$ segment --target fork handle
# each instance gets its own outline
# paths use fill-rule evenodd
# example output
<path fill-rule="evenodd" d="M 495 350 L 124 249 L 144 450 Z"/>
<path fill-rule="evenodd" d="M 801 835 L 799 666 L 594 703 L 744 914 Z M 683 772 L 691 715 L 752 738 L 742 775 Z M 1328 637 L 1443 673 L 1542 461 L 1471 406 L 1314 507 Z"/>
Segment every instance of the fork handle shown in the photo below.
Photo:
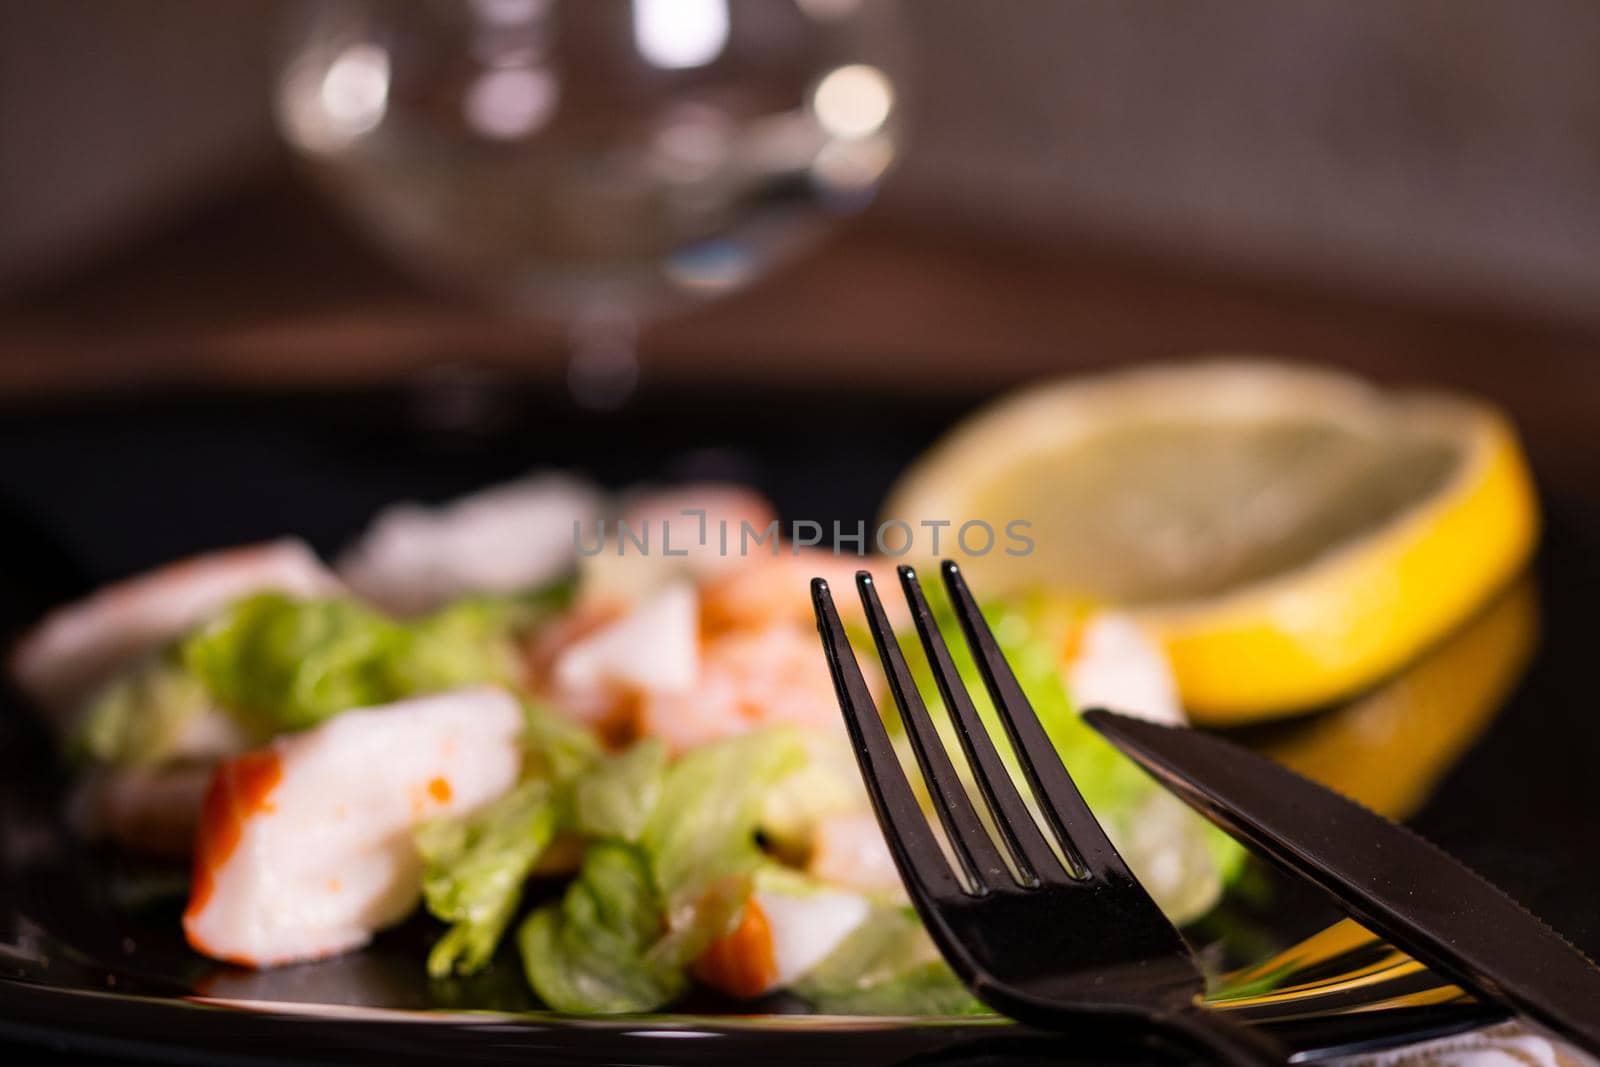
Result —
<path fill-rule="evenodd" d="M 1161 1019 L 1175 1037 L 1206 1055 L 1214 1062 L 1232 1067 L 1281 1067 L 1289 1062 L 1291 1051 L 1275 1038 L 1264 1031 L 1228 1017 L 1226 1013 L 1205 1007 L 1197 1002 Z"/>

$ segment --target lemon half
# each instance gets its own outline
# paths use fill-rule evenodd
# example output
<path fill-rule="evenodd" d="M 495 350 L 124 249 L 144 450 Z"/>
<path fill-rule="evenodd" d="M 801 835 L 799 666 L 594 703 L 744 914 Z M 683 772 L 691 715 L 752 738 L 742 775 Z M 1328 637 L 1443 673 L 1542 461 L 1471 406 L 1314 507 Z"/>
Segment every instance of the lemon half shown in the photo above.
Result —
<path fill-rule="evenodd" d="M 1487 404 L 1447 393 L 1383 391 L 1340 372 L 1261 360 L 1213 359 L 1039 385 L 999 401 L 964 421 L 908 470 L 890 495 L 884 517 L 945 534 L 937 554 L 957 557 L 983 596 L 1037 590 L 1130 608 L 1168 650 L 1186 708 L 1197 721 L 1224 724 L 1263 719 L 1337 701 L 1381 680 L 1474 613 L 1526 561 L 1537 534 L 1537 508 L 1525 460 L 1509 421 Z M 912 554 L 927 553 L 931 540 L 918 537 Z"/>
<path fill-rule="evenodd" d="M 1532 578 L 1526 575 L 1441 643 L 1374 690 L 1342 706 L 1279 729 L 1257 746 L 1264 754 L 1391 819 L 1406 819 L 1422 807 L 1443 777 L 1486 730 L 1525 671 L 1536 648 L 1539 626 L 1537 596 Z"/>

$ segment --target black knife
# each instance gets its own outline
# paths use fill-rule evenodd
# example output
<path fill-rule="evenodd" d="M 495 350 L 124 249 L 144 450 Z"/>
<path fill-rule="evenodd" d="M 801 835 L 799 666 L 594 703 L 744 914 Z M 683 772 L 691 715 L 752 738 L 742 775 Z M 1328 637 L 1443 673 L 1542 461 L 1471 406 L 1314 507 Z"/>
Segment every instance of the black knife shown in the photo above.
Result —
<path fill-rule="evenodd" d="M 1329 892 L 1351 917 L 1480 998 L 1503 1003 L 1590 1052 L 1600 1055 L 1600 969 L 1556 932 L 1484 878 L 1415 833 L 1237 744 L 1187 728 L 1161 725 L 1100 710 L 1090 710 L 1083 718 L 1182 799 L 1235 837 L 1283 867 Z"/>

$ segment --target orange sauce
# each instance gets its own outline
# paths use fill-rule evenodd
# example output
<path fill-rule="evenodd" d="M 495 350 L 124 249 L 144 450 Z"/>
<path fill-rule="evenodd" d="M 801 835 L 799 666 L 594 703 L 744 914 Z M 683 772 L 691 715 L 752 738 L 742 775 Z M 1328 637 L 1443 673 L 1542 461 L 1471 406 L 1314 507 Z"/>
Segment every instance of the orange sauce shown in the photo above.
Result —
<path fill-rule="evenodd" d="M 449 781 L 443 777 L 435 777 L 429 781 L 427 788 L 429 795 L 440 804 L 446 804 L 451 800 L 453 793 Z"/>

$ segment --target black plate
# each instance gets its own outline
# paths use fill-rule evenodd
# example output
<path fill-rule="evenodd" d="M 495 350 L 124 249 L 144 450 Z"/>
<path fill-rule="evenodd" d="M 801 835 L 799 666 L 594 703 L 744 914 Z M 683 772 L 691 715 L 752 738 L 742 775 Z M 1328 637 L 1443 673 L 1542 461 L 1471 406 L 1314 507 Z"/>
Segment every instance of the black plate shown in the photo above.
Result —
<path fill-rule="evenodd" d="M 8 633 L 50 605 L 100 583 L 189 552 L 295 532 L 331 554 L 383 504 L 399 498 L 438 500 L 542 466 L 579 470 L 606 484 L 713 477 L 750 483 L 769 493 L 786 516 L 823 522 L 869 520 L 895 473 L 973 401 L 758 393 L 646 396 L 625 414 L 591 415 L 528 388 L 465 376 L 408 388 L 345 395 L 133 397 L 48 411 L 14 412 L 0 422 L 0 604 Z M 895 1020 L 794 1015 L 795 1004 L 773 1000 L 759 1014 L 717 1015 L 718 1003 L 688 1004 L 686 1013 L 627 1019 L 573 1019 L 530 1011 L 513 963 L 472 984 L 429 985 L 419 965 L 431 929 L 421 920 L 384 935 L 367 951 L 329 962 L 255 974 L 220 968 L 185 949 L 158 873 L 80 846 L 59 822 L 61 778 L 39 733 L 13 699 L 0 712 L 0 1029 L 6 1038 L 124 1056 L 326 1059 L 439 1057 L 552 1062 L 1002 1062 L 1063 1055 L 1062 1041 L 991 1020 Z M 1554 493 L 1546 503 L 1550 526 L 1540 563 L 1545 639 L 1529 675 L 1482 737 L 1412 822 L 1525 902 L 1591 955 L 1600 954 L 1600 864 L 1590 771 L 1600 754 L 1600 727 L 1590 709 L 1588 625 L 1600 548 L 1600 523 L 1588 500 Z M 1437 979 L 1392 959 L 1394 974 L 1383 1010 L 1348 1011 L 1372 995 L 1325 990 L 1316 1006 L 1241 1001 L 1241 1010 L 1273 1024 L 1300 1048 L 1321 1052 L 1449 1031 L 1495 1015 L 1452 996 Z M 1280 882 L 1266 904 L 1237 902 L 1263 940 L 1229 950 L 1243 959 L 1316 932 L 1335 916 L 1317 895 Z M 1383 951 L 1368 943 L 1301 973 L 1326 987 L 1355 961 Z"/>

